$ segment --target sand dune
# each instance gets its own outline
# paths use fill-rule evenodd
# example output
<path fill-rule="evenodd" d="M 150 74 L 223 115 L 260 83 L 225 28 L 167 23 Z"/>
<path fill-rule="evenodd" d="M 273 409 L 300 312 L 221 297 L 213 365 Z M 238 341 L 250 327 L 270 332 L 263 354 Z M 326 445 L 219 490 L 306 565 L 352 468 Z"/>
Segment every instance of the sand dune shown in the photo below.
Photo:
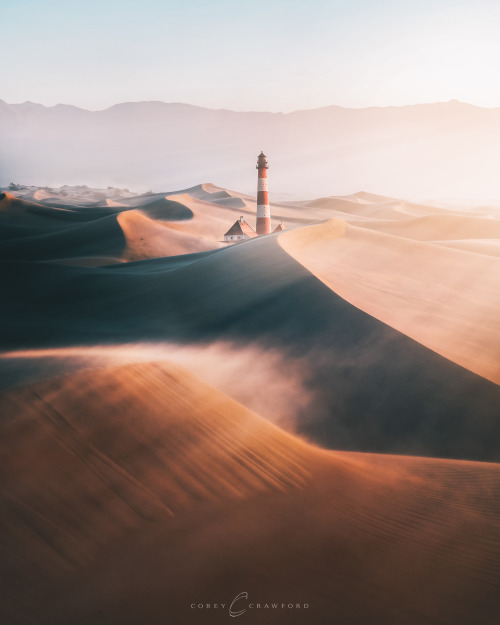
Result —
<path fill-rule="evenodd" d="M 440 245 L 465 251 L 497 257 L 500 256 L 500 239 L 494 239 L 482 238 L 480 239 L 467 239 L 443 241 L 437 240 L 432 242 Z"/>
<path fill-rule="evenodd" d="M 495 219 L 465 215 L 448 215 L 430 215 L 420 218 L 388 223 L 384 221 L 372 222 L 367 221 L 363 223 L 363 227 L 381 231 L 390 234 L 416 240 L 430 241 L 437 240 L 472 239 L 500 239 L 500 219 Z"/>
<path fill-rule="evenodd" d="M 53 192 L 42 189 L 37 189 L 39 190 L 35 191 L 33 195 L 33 199 L 38 200 L 45 200 L 50 199 L 54 197 L 57 197 L 57 194 Z"/>
<path fill-rule="evenodd" d="M 109 215 L 137 208 L 154 219 L 172 222 L 172 227 L 191 235 L 201 237 L 213 242 L 220 242 L 223 234 L 232 223 L 242 214 L 251 224 L 255 220 L 256 202 L 255 197 L 242 193 L 221 188 L 208 182 L 182 190 L 165 193 L 128 194 L 122 198 L 115 189 L 110 190 L 108 198 L 103 190 L 96 190 L 95 195 L 103 198 L 98 201 L 88 202 L 92 189 L 86 189 L 87 199 L 75 195 L 83 201 L 79 207 L 68 195 L 67 189 L 63 189 L 65 195 L 52 195 L 47 201 L 41 200 L 39 206 L 66 208 L 77 218 L 94 218 L 104 215 L 89 209 L 109 209 Z M 284 221 L 290 229 L 330 218 L 338 217 L 355 224 L 359 224 L 404 236 L 419 236 L 419 231 L 426 232 L 446 232 L 447 220 L 454 215 L 478 221 L 479 225 L 483 223 L 481 219 L 484 215 L 476 210 L 473 216 L 463 211 L 453 211 L 362 192 L 348 196 L 332 196 L 297 202 L 272 202 L 271 208 L 273 224 Z M 433 219 L 442 214 L 445 224 L 440 230 L 433 228 Z M 19 192 L 20 198 L 31 197 L 37 192 Z M 402 221 L 408 222 L 408 226 L 402 225 Z M 419 226 L 419 217 L 424 225 Z"/>
<path fill-rule="evenodd" d="M 109 198 L 106 198 L 106 200 L 104 200 L 104 205 L 108 207 L 117 208 L 125 207 L 127 205 L 126 204 L 119 202 L 116 201 Z"/>
<path fill-rule="evenodd" d="M 102 268 L 77 267 L 35 262 L 4 261 L 0 265 L 3 294 L 0 309 L 9 331 L 0 333 L 2 349 L 130 343 L 157 341 L 204 345 L 218 340 L 234 344 L 234 358 L 238 357 L 238 346 L 248 347 L 255 343 L 262 349 L 278 350 L 284 359 L 291 359 L 301 373 L 304 387 L 314 400 L 309 410 L 297 405 L 296 420 L 300 431 L 326 446 L 351 450 L 414 454 L 478 460 L 500 460 L 498 444 L 500 387 L 454 364 L 345 301 L 282 249 L 276 236 L 268 236 L 223 249 L 191 255 L 141 261 Z M 38 311 L 36 327 L 32 322 L 34 311 Z M 442 253 L 458 253 L 432 246 Z M 257 358 L 252 367 L 262 367 Z M 380 234 L 364 231 L 376 238 Z"/>
<path fill-rule="evenodd" d="M 178 232 L 167 225 L 163 225 L 149 218 L 141 212 L 131 210 L 118 215 L 118 222 L 125 236 L 126 246 L 123 252 L 123 259 L 128 260 L 137 260 L 158 257 L 172 256 L 206 251 L 214 249 L 218 246 L 203 238 L 184 233 Z"/>
<path fill-rule="evenodd" d="M 3 193 L 0 199 L 0 218 L 3 224 L 21 226 L 27 229 L 37 227 L 42 230 L 48 231 L 74 224 L 70 222 L 84 222 L 111 215 L 116 214 L 116 210 L 101 207 L 97 208 L 62 204 L 58 206 L 41 202 L 34 202 L 22 198 L 18 198 L 8 193 Z"/>
<path fill-rule="evenodd" d="M 105 256 L 109 262 L 118 262 L 123 252 L 125 241 L 122 231 L 117 222 L 116 216 L 112 215 L 76 225 L 70 221 L 64 228 L 0 243 L 0 258 L 6 260 L 48 260 L 87 256 Z M 61 210 L 59 209 L 46 209 L 50 210 Z"/>
<path fill-rule="evenodd" d="M 447 210 L 367 193 L 272 205 L 273 220 L 284 219 L 290 231 L 220 248 L 220 237 L 241 214 L 252 223 L 256 198 L 207 183 L 172 192 L 136 194 L 120 189 L 24 189 L 0 199 L 0 315 L 0 499 L 0 621 L 14 625 L 110 625 L 218 623 L 231 618 L 228 605 L 242 591 L 249 596 L 239 602 L 247 622 L 268 624 L 494 625 L 500 608 L 500 464 L 500 382 L 499 269 L 496 248 L 499 222 L 494 212 Z M 302 608 L 255 608 L 257 604 L 299 604 Z"/>
<path fill-rule="evenodd" d="M 50 235 L 47 239 L 21 240 L 7 245 L 0 252 L 3 258 L 69 261 L 71 265 L 93 266 L 140 259 L 193 253 L 220 247 L 225 231 L 242 215 L 253 224 L 256 209 L 255 198 L 228 191 L 211 184 L 202 184 L 188 189 L 169 193 L 149 193 L 116 199 L 116 190 L 112 190 L 112 195 L 92 202 L 91 189 L 85 189 L 87 195 L 80 206 L 73 199 L 83 199 L 80 195 L 68 197 L 66 188 L 63 195 L 41 189 L 27 193 L 19 191 L 20 199 L 7 193 L 3 201 L 5 209 L 0 219 L 11 228 L 3 234 L 8 239 L 21 239 L 39 235 Z M 126 248 L 111 250 L 113 243 L 109 231 L 109 224 L 98 222 L 101 218 L 119 216 L 118 223 L 125 231 Z M 62 227 L 69 228 L 72 222 L 96 222 L 93 226 L 64 235 L 65 240 L 58 244 L 52 223 L 56 218 Z M 99 244 L 101 228 L 110 241 L 110 250 L 103 250 Z M 304 218 L 296 220 L 293 209 L 288 216 L 290 226 L 304 223 Z M 89 236 L 96 239 L 95 249 L 86 243 Z M 24 197 L 38 197 L 42 203 L 34 203 Z M 149 221 L 138 217 L 137 211 L 148 217 Z M 161 222 L 167 224 L 171 231 L 161 227 Z M 61 247 L 65 248 L 61 255 L 57 251 Z M 79 240 L 85 240 L 83 250 Z M 311 222 L 312 215 L 305 222 Z M 276 221 L 282 218 L 277 214 Z"/>
<path fill-rule="evenodd" d="M 140 210 L 151 218 L 167 221 L 181 221 L 190 220 L 194 217 L 192 211 L 185 205 L 172 200 L 168 196 L 149 201 L 148 201 L 140 205 Z"/>
<path fill-rule="evenodd" d="M 29 216 L 30 219 L 49 217 L 53 220 L 62 219 L 69 219 L 73 216 L 78 217 L 76 213 L 69 208 L 61 208 L 49 207 L 45 204 L 18 198 L 6 192 L 0 193 L 0 209 L 2 213 L 2 218 L 6 219 L 10 217 L 12 219 Z M 85 215 L 81 215 L 81 219 L 85 219 Z"/>
<path fill-rule="evenodd" d="M 288 205 L 305 210 L 309 215 L 313 210 L 318 218 L 323 220 L 327 218 L 340 217 L 350 222 L 357 222 L 361 220 L 368 225 L 372 225 L 385 231 L 385 227 L 394 228 L 396 234 L 411 232 L 413 222 L 411 218 L 422 218 L 424 224 L 424 218 L 442 215 L 446 218 L 457 216 L 464 218 L 471 217 L 471 211 L 448 208 L 444 208 L 429 204 L 420 204 L 403 200 L 363 192 L 347 196 L 331 196 L 296 202 L 289 202 Z M 491 217 L 488 211 L 475 209 L 472 217 Z M 316 212 L 318 208 L 321 212 Z M 400 223 L 405 219 L 405 223 Z"/>
<path fill-rule="evenodd" d="M 217 186 L 211 183 L 204 183 L 184 190 L 183 193 L 195 198 L 211 203 L 226 206 L 233 208 L 237 208 L 244 205 L 244 199 L 250 199 L 250 196 L 246 196 L 243 194 L 228 190 Z M 176 195 L 183 192 L 173 192 Z"/>
<path fill-rule="evenodd" d="M 36 201 L 51 206 L 56 206 L 59 204 L 78 207 L 106 206 L 106 200 L 120 202 L 139 195 L 126 189 L 121 189 L 113 187 L 101 188 L 93 188 L 86 185 L 65 185 L 57 188 L 53 187 L 20 186 L 16 189 L 9 189 L 11 193 L 20 199 L 31 201 Z"/>
<path fill-rule="evenodd" d="M 0 259 L 47 260 L 86 266 L 96 266 L 140 259 L 205 251 L 217 248 L 225 225 L 221 219 L 217 230 L 218 238 L 206 239 L 195 233 L 204 229 L 187 227 L 187 232 L 180 233 L 164 226 L 180 221 L 193 219 L 193 212 L 185 205 L 165 197 L 143 198 L 139 204 L 141 213 L 126 204 L 106 200 L 102 205 L 57 207 L 34 203 L 6 194 L 0 202 L 0 222 L 5 226 L 2 233 L 4 240 L 0 245 Z"/>
<path fill-rule="evenodd" d="M 500 265 L 498 259 L 412 241 L 350 225 L 340 220 L 333 220 L 323 225 L 314 226 L 280 236 L 280 245 L 337 293 L 360 309 L 379 319 L 460 365 L 496 383 L 500 383 L 500 322 L 497 312 L 500 307 Z M 418 222 L 411 231 L 417 238 L 420 225 L 428 235 L 437 231 L 442 236 L 449 220 L 438 217 Z M 451 221 L 457 227 L 450 232 L 450 237 L 467 228 L 471 220 L 464 224 L 452 216 Z M 480 223 L 483 236 L 495 224 Z M 402 224 L 391 224 L 389 230 L 398 231 Z M 402 227 L 406 233 L 406 223 Z"/>
<path fill-rule="evenodd" d="M 89 371 L 0 394 L 2 443 L 1 576 L 8 581 L 0 604 L 4 623 L 120 623 L 217 622 L 229 617 L 228 605 L 242 590 L 249 593 L 246 618 L 258 623 L 385 623 L 494 624 L 499 606 L 500 510 L 498 504 L 500 473 L 499 465 L 320 451 L 283 432 L 174 365 L 147 363 L 112 369 Z M 255 603 L 308 603 L 307 609 L 255 609 Z M 225 610 L 196 612 L 191 603 L 225 603 Z"/>
<path fill-rule="evenodd" d="M 6 609 L 36 615 L 38 590 L 49 590 L 52 582 L 74 576 L 76 569 L 93 563 L 104 545 L 143 523 L 160 523 L 206 502 L 244 499 L 266 489 L 281 490 L 302 485 L 308 472 L 304 465 L 304 446 L 257 417 L 174 366 L 137 365 L 112 371 L 83 372 L 72 378 L 52 380 L 36 386 L 3 394 L 0 399 L 1 414 L 9 416 L 2 424 L 2 492 L 6 500 L 1 512 L 2 545 L 8 556 L 2 559 L 2 572 L 9 575 L 21 607 L 12 595 Z M 53 607 L 47 622 L 54 621 Z"/>

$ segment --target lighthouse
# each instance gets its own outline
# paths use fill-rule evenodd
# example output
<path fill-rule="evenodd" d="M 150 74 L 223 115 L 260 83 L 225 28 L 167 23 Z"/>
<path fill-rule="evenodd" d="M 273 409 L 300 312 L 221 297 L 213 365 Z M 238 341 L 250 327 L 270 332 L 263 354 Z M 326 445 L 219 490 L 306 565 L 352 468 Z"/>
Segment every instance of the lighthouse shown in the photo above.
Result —
<path fill-rule="evenodd" d="M 266 155 L 261 151 L 258 157 L 257 163 L 258 177 L 257 204 L 257 210 L 256 227 L 255 232 L 242 216 L 233 225 L 224 235 L 223 243 L 235 243 L 240 242 L 262 235 L 266 235 L 272 233 L 271 226 L 270 209 L 268 196 L 267 179 L 267 170 L 269 167 Z M 282 222 L 275 228 L 274 233 L 279 233 L 287 229 L 286 225 Z"/>
<path fill-rule="evenodd" d="M 267 234 L 271 233 L 271 226 L 270 209 L 268 196 L 267 177 L 267 170 L 269 167 L 267 158 L 261 150 L 260 156 L 259 154 L 256 167 L 258 171 L 257 207 L 256 231 L 257 235 Z"/>

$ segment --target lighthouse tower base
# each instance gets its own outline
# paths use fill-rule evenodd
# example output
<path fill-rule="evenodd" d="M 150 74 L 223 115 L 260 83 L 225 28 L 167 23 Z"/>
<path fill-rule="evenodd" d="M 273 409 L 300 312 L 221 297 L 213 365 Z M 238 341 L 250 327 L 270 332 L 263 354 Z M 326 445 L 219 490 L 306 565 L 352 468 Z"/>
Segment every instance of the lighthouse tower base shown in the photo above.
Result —
<path fill-rule="evenodd" d="M 270 217 L 257 217 L 256 222 L 256 232 L 258 235 L 262 235 L 271 233 L 271 222 Z"/>

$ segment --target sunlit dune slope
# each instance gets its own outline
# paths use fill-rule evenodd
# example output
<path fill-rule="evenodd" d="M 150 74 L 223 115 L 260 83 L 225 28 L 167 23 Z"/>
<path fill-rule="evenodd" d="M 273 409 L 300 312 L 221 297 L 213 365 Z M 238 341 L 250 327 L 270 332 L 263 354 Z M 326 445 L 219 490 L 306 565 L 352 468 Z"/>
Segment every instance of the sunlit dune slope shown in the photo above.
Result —
<path fill-rule="evenodd" d="M 217 244 L 211 242 L 206 239 L 173 229 L 169 224 L 160 223 L 135 210 L 121 213 L 117 218 L 126 240 L 126 246 L 123 252 L 123 259 L 128 260 L 138 260 L 150 258 L 172 256 L 202 252 L 217 248 Z"/>
<path fill-rule="evenodd" d="M 485 217 L 462 214 L 458 215 L 453 214 L 436 214 L 404 220 L 388 222 L 384 220 L 363 222 L 363 227 L 381 231 L 385 233 L 412 239 L 426 241 L 464 239 L 500 239 L 500 219 L 489 219 Z"/>
<path fill-rule="evenodd" d="M 463 625 L 473 622 L 494 625 L 499 607 L 500 559 L 500 469 L 498 465 L 321 451 L 276 428 L 174 365 L 144 363 L 112 369 L 88 371 L 0 394 L 1 481 L 3 500 L 0 510 L 1 573 L 4 583 L 1 611 L 5 623 L 124 625 L 204 622 L 217 623 L 229 618 L 228 606 L 239 592 L 249 592 L 249 602 L 308 603 L 308 611 L 248 610 L 245 619 L 257 623 L 387 623 Z M 194 612 L 191 603 L 225 603 L 225 611 Z"/>
<path fill-rule="evenodd" d="M 336 219 L 324 224 L 310 227 L 280 236 L 280 245 L 332 289 L 351 303 L 453 361 L 499 384 L 500 377 L 500 259 L 488 256 L 469 253 L 372 231 Z M 455 230 L 438 217 L 420 224 L 420 228 L 428 228 L 427 237 L 433 232 L 440 238 L 446 230 L 453 239 L 456 232 L 478 225 L 473 219 L 462 225 L 460 218 L 451 217 Z M 489 224 L 485 220 L 481 231 L 484 235 L 500 221 Z M 412 231 L 418 236 L 419 224 Z"/>
<path fill-rule="evenodd" d="M 470 252 L 499 257 L 500 255 L 500 238 L 494 239 L 483 238 L 477 239 L 469 239 L 446 240 L 437 240 L 433 242 L 443 246 Z"/>
<path fill-rule="evenodd" d="M 309 216 L 314 215 L 317 220 L 324 220 L 328 218 L 340 217 L 352 222 L 375 220 L 374 223 L 385 223 L 393 221 L 399 222 L 416 218 L 444 214 L 448 216 L 454 214 L 463 215 L 463 212 L 431 206 L 363 192 L 359 192 L 348 196 L 331 196 L 316 198 L 312 200 L 286 202 L 286 207 L 293 207 L 296 215 Z"/>

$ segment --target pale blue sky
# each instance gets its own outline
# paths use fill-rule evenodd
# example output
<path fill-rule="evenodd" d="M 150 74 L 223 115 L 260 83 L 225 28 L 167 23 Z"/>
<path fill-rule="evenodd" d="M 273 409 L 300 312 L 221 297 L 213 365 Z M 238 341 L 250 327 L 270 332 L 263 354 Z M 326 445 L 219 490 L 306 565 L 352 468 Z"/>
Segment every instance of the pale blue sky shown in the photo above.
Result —
<path fill-rule="evenodd" d="M 61 102 L 96 110 L 124 101 L 155 100 L 186 102 L 203 106 L 241 110 L 288 111 L 336 104 L 346 106 L 396 105 L 457 99 L 488 107 L 500 106 L 500 3 L 496 0 L 300 0 L 244 0 L 182 1 L 155 0 L 88 0 L 82 3 L 71 0 L 0 0 L 0 21 L 2 28 L 2 53 L 0 98 L 8 102 L 36 101 L 49 106 Z"/>

